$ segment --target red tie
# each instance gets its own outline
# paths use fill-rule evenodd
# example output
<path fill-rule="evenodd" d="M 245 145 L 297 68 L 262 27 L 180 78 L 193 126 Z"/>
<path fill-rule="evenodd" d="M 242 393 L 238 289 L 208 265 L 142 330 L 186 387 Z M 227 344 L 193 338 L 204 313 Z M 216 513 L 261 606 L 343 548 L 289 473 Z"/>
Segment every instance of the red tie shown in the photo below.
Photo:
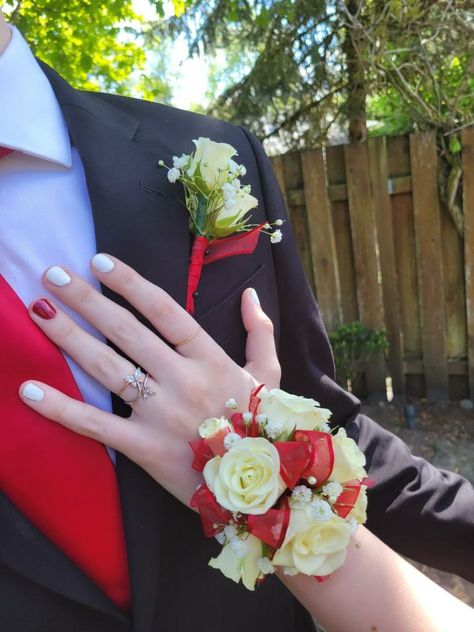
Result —
<path fill-rule="evenodd" d="M 1 147 L 0 145 L 0 159 L 1 159 L 6 156 L 13 152 L 14 150 L 7 148 Z"/>
<path fill-rule="evenodd" d="M 1 414 L 0 419 L 0 488 L 42 533 L 51 540 L 70 558 L 121 608 L 128 609 L 130 605 L 130 591 L 126 550 L 118 488 L 114 468 L 104 446 L 94 440 L 78 435 L 58 424 L 48 420 L 25 405 L 17 395 L 18 387 L 25 380 L 35 378 L 53 386 L 76 399 L 82 399 L 69 367 L 59 350 L 31 320 L 22 302 L 4 278 L 0 274 L 0 303 L 2 315 L 0 335 Z"/>

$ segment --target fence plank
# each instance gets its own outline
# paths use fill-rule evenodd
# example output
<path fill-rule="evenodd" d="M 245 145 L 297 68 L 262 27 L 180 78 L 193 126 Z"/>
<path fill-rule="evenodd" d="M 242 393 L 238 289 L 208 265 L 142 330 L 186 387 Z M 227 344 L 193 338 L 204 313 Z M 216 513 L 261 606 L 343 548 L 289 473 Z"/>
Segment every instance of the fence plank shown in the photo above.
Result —
<path fill-rule="evenodd" d="M 316 296 L 313 274 L 307 224 L 306 210 L 304 206 L 295 206 L 291 204 L 291 200 L 288 198 L 291 221 L 304 271 L 313 290 Z M 285 186 L 286 190 L 296 189 L 300 189 L 303 185 L 300 156 L 298 152 L 292 152 L 283 156 L 283 169 Z"/>
<path fill-rule="evenodd" d="M 289 208 L 287 197 L 287 193 L 285 180 L 283 160 L 282 155 L 278 156 L 274 156 L 271 160 L 273 169 L 278 182 L 280 188 L 283 195 L 288 214 L 290 213 Z"/>
<path fill-rule="evenodd" d="M 431 400 L 448 399 L 448 380 L 446 350 L 446 327 L 444 307 L 444 288 L 441 251 L 442 253 L 440 218 L 440 209 L 437 182 L 437 154 L 435 133 L 410 134 L 410 149 L 412 176 L 418 282 L 421 306 L 423 360 L 425 369 L 427 399 Z"/>
<path fill-rule="evenodd" d="M 329 334 L 341 323 L 340 292 L 337 265 L 337 259 L 330 204 L 328 199 L 326 173 L 323 154 L 322 150 L 305 151 L 301 155 L 304 187 L 313 270 L 319 306 L 322 312 L 324 322 Z"/>
<path fill-rule="evenodd" d="M 474 399 L 474 127 L 466 128 L 462 133 L 462 140 L 463 152 L 462 156 L 463 166 L 463 203 L 465 228 L 464 243 L 465 271 L 466 297 L 466 303 L 468 350 L 469 380 L 470 394 L 471 399 Z"/>
<path fill-rule="evenodd" d="M 378 246 L 380 255 L 380 265 L 382 277 L 382 293 L 385 321 L 389 343 L 388 363 L 392 379 L 392 386 L 394 395 L 403 397 L 405 393 L 405 382 L 403 368 L 400 309 L 398 290 L 393 232 L 391 202 L 387 186 L 389 181 L 386 139 L 382 137 L 370 139 L 368 144 L 369 154 L 370 175 L 375 213 Z"/>
<path fill-rule="evenodd" d="M 377 248 L 375 224 L 375 216 L 370 179 L 368 148 L 366 143 L 357 143 L 344 146 L 350 217 L 357 284 L 357 293 L 360 319 L 362 323 L 371 328 L 379 328 L 384 327 L 381 289 L 378 277 L 379 267 L 377 257 Z M 376 358 L 371 360 L 366 369 L 366 381 L 369 392 L 378 397 L 385 397 L 386 392 L 385 377 L 385 366 L 382 353 Z"/>
<path fill-rule="evenodd" d="M 357 302 L 355 269 L 353 255 L 353 250 L 347 194 L 346 199 L 335 201 L 331 200 L 333 231 L 335 238 L 340 288 L 340 303 L 343 322 L 347 323 L 359 320 L 359 314 Z M 343 146 L 331 146 L 326 148 L 327 172 L 330 187 L 337 186 L 343 187 L 347 191 L 345 183 L 345 167 Z"/>

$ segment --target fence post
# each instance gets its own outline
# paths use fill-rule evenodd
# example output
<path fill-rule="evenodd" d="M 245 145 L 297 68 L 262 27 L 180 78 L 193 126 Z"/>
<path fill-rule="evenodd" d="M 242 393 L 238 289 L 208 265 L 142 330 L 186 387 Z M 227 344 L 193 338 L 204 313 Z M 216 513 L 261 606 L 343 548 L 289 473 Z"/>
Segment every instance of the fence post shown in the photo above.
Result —
<path fill-rule="evenodd" d="M 326 328 L 330 334 L 341 322 L 340 290 L 337 266 L 337 256 L 334 235 L 331 209 L 328 197 L 326 171 L 322 149 L 312 151 L 306 151 L 301 154 L 304 187 L 313 271 L 318 301 Z"/>
<path fill-rule="evenodd" d="M 470 396 L 474 400 L 474 126 L 463 130 L 462 135 L 462 142 L 463 152 L 462 156 L 463 174 L 463 190 L 464 232 L 464 250 L 465 262 L 466 306 L 468 349 L 468 364 Z"/>
<path fill-rule="evenodd" d="M 388 188 L 389 180 L 386 137 L 378 137 L 368 140 L 370 172 L 375 212 L 377 238 L 379 249 L 382 280 L 382 291 L 385 323 L 390 346 L 389 348 L 388 363 L 391 376 L 394 395 L 404 397 L 406 389 L 403 368 L 403 360 L 399 295 L 397 279 L 391 204 Z"/>
<path fill-rule="evenodd" d="M 418 280 L 421 310 L 421 329 L 423 356 L 427 399 L 432 400 L 448 399 L 448 384 L 445 310 L 439 197 L 437 181 L 437 158 L 436 137 L 434 132 L 410 135 L 410 150 L 412 177 L 414 217 Z"/>
<path fill-rule="evenodd" d="M 361 322 L 370 328 L 380 328 L 384 326 L 381 288 L 379 278 L 379 267 L 377 255 L 377 244 L 375 214 L 370 179 L 370 173 L 367 143 L 355 143 L 344 147 L 351 228 L 353 243 L 353 248 L 356 277 L 359 312 Z M 383 354 L 379 353 L 377 357 L 370 361 L 366 368 L 366 380 L 369 395 L 386 398 L 385 365 Z"/>

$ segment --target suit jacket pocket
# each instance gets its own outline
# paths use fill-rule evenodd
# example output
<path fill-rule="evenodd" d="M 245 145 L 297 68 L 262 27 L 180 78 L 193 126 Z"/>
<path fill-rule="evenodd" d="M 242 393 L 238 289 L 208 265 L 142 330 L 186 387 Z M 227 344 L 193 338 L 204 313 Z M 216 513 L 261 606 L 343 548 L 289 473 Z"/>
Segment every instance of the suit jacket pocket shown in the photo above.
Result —
<path fill-rule="evenodd" d="M 245 351 L 246 333 L 242 323 L 240 306 L 242 293 L 247 287 L 252 287 L 256 290 L 263 308 L 270 301 L 269 288 L 266 276 L 266 268 L 263 264 L 251 275 L 226 297 L 208 311 L 197 318 L 198 322 L 233 359 L 240 362 Z"/>

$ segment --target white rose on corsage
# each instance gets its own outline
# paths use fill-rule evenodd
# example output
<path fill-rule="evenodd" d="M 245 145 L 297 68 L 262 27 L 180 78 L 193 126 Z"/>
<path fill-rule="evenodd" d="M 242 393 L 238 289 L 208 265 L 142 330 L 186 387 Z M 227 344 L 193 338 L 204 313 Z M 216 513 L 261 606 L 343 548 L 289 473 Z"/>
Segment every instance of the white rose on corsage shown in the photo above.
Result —
<path fill-rule="evenodd" d="M 223 430 L 227 429 L 234 430 L 228 419 L 224 417 L 218 418 L 209 418 L 202 422 L 198 429 L 200 438 L 206 439 L 210 438 L 214 436 Z"/>
<path fill-rule="evenodd" d="M 329 481 L 336 481 L 343 483 L 356 479 L 361 480 L 366 477 L 366 472 L 364 468 L 366 461 L 365 456 L 359 449 L 354 440 L 348 437 L 345 429 L 340 428 L 337 433 L 332 438 L 334 453 L 334 467 L 329 477 Z"/>
<path fill-rule="evenodd" d="M 275 566 L 280 566 L 294 568 L 301 573 L 312 576 L 324 576 L 330 574 L 343 565 L 352 531 L 350 524 L 335 514 L 327 520 L 321 520 L 313 516 L 311 505 L 307 505 L 302 509 L 291 509 L 290 520 L 286 536 L 281 548 L 277 550 L 272 561 Z"/>
<path fill-rule="evenodd" d="M 234 147 L 226 143 L 220 143 L 213 141 L 208 138 L 201 137 L 193 141 L 196 147 L 196 149 L 191 156 L 187 169 L 187 176 L 193 177 L 199 165 L 200 174 L 209 188 L 213 188 L 217 184 L 226 180 L 222 177 L 223 167 L 229 164 L 230 159 L 237 153 Z M 228 176 L 228 169 L 226 174 Z"/>
<path fill-rule="evenodd" d="M 320 430 L 325 432 L 329 430 L 328 421 L 332 413 L 329 409 L 318 408 L 318 404 L 315 400 L 290 394 L 280 389 L 271 389 L 270 391 L 260 392 L 261 401 L 259 407 L 259 413 L 267 416 L 271 422 L 277 422 L 281 425 L 284 432 L 289 433 L 294 429 L 305 430 Z"/>
<path fill-rule="evenodd" d="M 221 457 L 217 456 L 207 462 L 203 472 L 206 483 L 220 505 L 229 511 L 256 515 L 263 514 L 274 505 L 278 498 L 285 489 L 285 485 L 280 476 L 280 459 L 276 448 L 267 440 L 263 438 L 252 438 L 248 437 L 240 440 L 234 445 Z"/>
<path fill-rule="evenodd" d="M 262 542 L 257 538 L 250 534 L 244 534 L 243 536 L 234 538 L 223 547 L 217 558 L 213 558 L 209 561 L 209 565 L 213 568 L 218 569 L 228 578 L 237 583 L 241 580 L 248 590 L 254 590 L 256 581 L 261 572 L 259 562 L 262 557 Z"/>
<path fill-rule="evenodd" d="M 357 521 L 357 523 L 362 524 L 366 523 L 367 517 L 366 511 L 367 509 L 367 495 L 366 491 L 367 487 L 363 485 L 360 490 L 355 504 L 353 508 L 348 515 L 348 518 L 351 518 Z"/>

